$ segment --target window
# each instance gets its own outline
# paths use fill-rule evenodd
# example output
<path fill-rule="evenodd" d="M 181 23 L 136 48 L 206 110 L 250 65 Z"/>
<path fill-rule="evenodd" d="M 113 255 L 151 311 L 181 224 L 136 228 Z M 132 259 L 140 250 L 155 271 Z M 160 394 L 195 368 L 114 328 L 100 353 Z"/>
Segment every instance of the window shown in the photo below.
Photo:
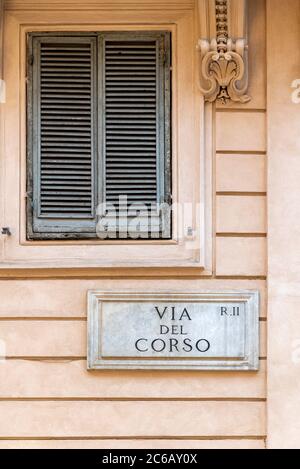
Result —
<path fill-rule="evenodd" d="M 214 136 L 212 104 L 205 104 L 198 86 L 198 54 L 194 47 L 198 39 L 195 22 L 197 18 L 191 5 L 178 9 L 175 4 L 156 6 L 148 1 L 146 11 L 142 6 L 129 14 L 124 0 L 124 8 L 119 9 L 111 2 L 95 11 L 87 9 L 74 9 L 73 3 L 65 10 L 49 14 L 45 23 L 45 11 L 39 10 L 32 15 L 26 8 L 9 12 L 9 20 L 4 32 L 4 42 L 9 45 L 9 52 L 5 54 L 4 66 L 7 90 L 5 109 L 5 125 L 0 128 L 3 156 L 1 166 L 2 181 L 0 185 L 3 225 L 10 228 L 12 235 L 3 244 L 2 254 L 3 266 L 8 267 L 14 275 L 20 275 L 20 269 L 26 269 L 29 276 L 32 269 L 46 269 L 53 275 L 89 276 L 154 275 L 158 277 L 166 275 L 212 275 L 212 249 L 213 245 L 212 228 Z M 165 94 L 162 105 L 165 114 L 162 140 L 165 145 L 163 156 L 163 171 L 156 172 L 163 178 L 163 187 L 158 198 L 169 201 L 168 196 L 172 193 L 172 220 L 168 214 L 160 213 L 158 219 L 170 221 L 169 237 L 163 238 L 165 233 L 159 232 L 156 238 L 99 239 L 93 229 L 96 219 L 84 234 L 82 225 L 92 219 L 54 216 L 47 218 L 38 212 L 39 195 L 38 184 L 39 144 L 33 145 L 39 138 L 36 132 L 39 106 L 37 93 L 32 90 L 38 77 L 38 66 L 34 44 L 48 42 L 64 42 L 64 38 L 95 41 L 99 57 L 101 50 L 100 37 L 105 37 L 107 28 L 116 35 L 128 34 L 132 37 L 138 34 L 149 35 L 164 44 L 161 54 L 161 62 L 165 56 L 165 66 L 158 62 L 165 75 L 164 86 Z M 99 166 L 104 163 L 101 128 L 100 95 L 96 90 L 99 101 L 97 105 L 97 154 L 95 158 Z M 97 85 L 101 86 L 100 57 L 97 61 Z M 104 188 L 97 187 L 97 198 L 102 200 Z M 63 127 L 53 123 L 50 133 Z M 98 173 L 95 177 L 98 185 L 101 180 Z M 56 83 L 48 89 L 57 89 Z M 168 127 L 171 122 L 172 134 Z M 75 227 L 79 220 L 80 228 Z M 169 96 L 171 88 L 172 103 Z"/>
<path fill-rule="evenodd" d="M 28 240 L 106 238 L 171 238 L 170 212 L 171 192 L 171 40 L 169 32 L 146 32 L 63 33 L 29 33 L 28 38 L 27 126 L 27 236 Z"/>

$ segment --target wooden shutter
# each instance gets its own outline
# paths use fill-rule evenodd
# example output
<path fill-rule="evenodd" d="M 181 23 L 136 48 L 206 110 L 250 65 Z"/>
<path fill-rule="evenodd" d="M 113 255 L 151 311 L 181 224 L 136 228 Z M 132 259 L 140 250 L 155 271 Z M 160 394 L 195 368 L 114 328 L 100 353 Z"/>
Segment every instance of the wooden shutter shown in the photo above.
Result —
<path fill-rule="evenodd" d="M 31 51 L 29 55 L 29 126 L 28 130 L 30 158 L 29 165 L 31 169 L 28 182 L 29 192 L 29 238 L 81 238 L 89 235 L 95 236 L 96 219 L 95 215 L 96 203 L 96 162 L 97 148 L 96 115 L 97 97 L 96 93 L 97 75 L 96 57 L 97 39 L 92 37 L 76 37 L 32 36 L 31 41 Z"/>
<path fill-rule="evenodd" d="M 101 96 L 103 123 L 102 145 L 104 158 L 103 171 L 103 200 L 115 206 L 119 215 L 122 208 L 118 207 L 119 197 L 126 197 L 128 207 L 137 203 L 142 204 L 149 210 L 152 206 L 152 216 L 156 211 L 157 223 L 157 236 L 170 237 L 170 215 L 168 210 L 158 210 L 156 205 L 170 202 L 170 34 L 158 32 L 141 33 L 128 33 L 105 33 L 100 38 L 100 50 L 103 64 L 101 78 Z M 119 224 L 123 224 L 120 215 Z"/>
<path fill-rule="evenodd" d="M 28 72 L 28 239 L 69 239 L 96 238 L 97 208 L 99 203 L 113 203 L 117 210 L 117 238 L 123 215 L 118 204 L 120 196 L 127 197 L 128 207 L 135 203 L 143 204 L 154 213 L 155 227 L 155 237 L 170 237 L 170 213 L 168 209 L 158 209 L 158 204 L 170 203 L 170 44 L 170 34 L 163 32 L 132 32 L 75 34 L 33 33 L 29 35 Z M 148 236 L 148 224 L 144 233 Z"/>

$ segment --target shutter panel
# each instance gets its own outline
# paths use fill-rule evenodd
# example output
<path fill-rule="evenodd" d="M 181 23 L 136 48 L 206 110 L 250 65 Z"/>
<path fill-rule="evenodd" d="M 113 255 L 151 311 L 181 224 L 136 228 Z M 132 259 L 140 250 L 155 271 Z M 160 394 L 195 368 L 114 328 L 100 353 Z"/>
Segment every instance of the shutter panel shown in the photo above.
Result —
<path fill-rule="evenodd" d="M 96 172 L 96 106 L 97 102 L 96 89 L 97 73 L 96 60 L 96 38 L 88 37 L 47 37 L 32 37 L 32 56 L 31 61 L 32 87 L 29 91 L 32 105 L 31 141 L 32 145 L 32 176 L 33 188 L 31 205 L 33 210 L 31 238 L 85 237 L 89 233 L 95 236 Z"/>
<path fill-rule="evenodd" d="M 170 197 L 170 39 L 169 33 L 153 33 L 111 33 L 102 35 L 100 48 L 103 56 L 102 84 L 103 96 L 102 102 L 103 118 L 104 186 L 103 197 L 105 202 L 115 206 L 119 215 L 118 228 L 122 226 L 122 210 L 125 206 L 119 206 L 119 199 L 126 197 L 129 208 L 133 204 L 143 204 L 148 210 L 152 207 L 156 236 L 170 237 L 170 224 L 168 210 L 158 210 L 157 205 L 169 201 Z M 147 238 L 149 229 L 146 218 L 144 227 L 139 229 Z"/>

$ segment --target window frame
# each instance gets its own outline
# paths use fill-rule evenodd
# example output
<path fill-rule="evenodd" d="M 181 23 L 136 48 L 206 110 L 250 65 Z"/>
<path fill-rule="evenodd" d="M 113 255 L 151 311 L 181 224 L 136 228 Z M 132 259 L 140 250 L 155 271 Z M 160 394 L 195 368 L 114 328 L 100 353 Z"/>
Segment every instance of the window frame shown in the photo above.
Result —
<path fill-rule="evenodd" d="M 213 201 L 214 133 L 214 107 L 209 103 L 205 103 L 198 87 L 198 54 L 195 48 L 198 39 L 197 30 L 197 18 L 193 5 L 189 4 L 181 9 L 161 5 L 158 12 L 156 8 L 143 8 L 140 0 L 139 9 L 129 14 L 126 8 L 121 10 L 113 5 L 92 12 L 74 9 L 73 3 L 65 13 L 63 23 L 60 11 L 54 11 L 45 19 L 45 11 L 37 10 L 34 15 L 25 9 L 6 12 L 4 40 L 9 47 L 8 53 L 4 55 L 4 67 L 7 86 L 7 100 L 5 106 L 5 127 L 0 128 L 4 156 L 0 173 L 2 200 L 0 208 L 4 225 L 10 227 L 13 236 L 0 239 L 1 260 L 0 274 L 36 276 L 46 273 L 56 276 L 67 272 L 70 277 L 81 275 L 113 276 L 126 275 L 182 275 L 211 276 L 213 271 L 213 221 L 214 205 Z M 26 238 L 26 96 L 26 35 L 30 32 L 50 31 L 55 32 L 63 30 L 75 31 L 140 30 L 170 30 L 173 35 L 172 65 L 173 69 L 172 126 L 172 146 L 173 150 L 172 175 L 173 199 L 175 204 L 191 203 L 196 208 L 190 219 L 184 220 L 177 211 L 172 218 L 172 240 L 127 240 L 109 241 L 95 240 L 31 241 Z M 194 231 L 194 249 L 190 250 L 191 237 L 182 237 L 182 233 L 188 233 L 191 226 Z"/>

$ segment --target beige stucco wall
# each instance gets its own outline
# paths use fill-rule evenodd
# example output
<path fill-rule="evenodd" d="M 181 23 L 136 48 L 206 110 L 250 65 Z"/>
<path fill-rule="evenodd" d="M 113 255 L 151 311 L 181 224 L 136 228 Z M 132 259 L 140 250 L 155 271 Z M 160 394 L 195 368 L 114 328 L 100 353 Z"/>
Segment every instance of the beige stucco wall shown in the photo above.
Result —
<path fill-rule="evenodd" d="M 300 390 L 299 369 L 300 321 L 299 317 L 300 301 L 299 293 L 300 271 L 300 249 L 299 245 L 300 233 L 300 188 L 299 184 L 300 170 L 300 103 L 292 99 L 292 92 L 297 91 L 290 85 L 300 78 L 300 0 L 288 0 L 284 2 L 277 0 L 268 0 L 268 109 L 269 155 L 268 183 L 269 189 L 269 214 L 268 218 L 269 232 L 268 266 L 269 274 L 269 330 L 268 337 L 269 359 L 268 386 L 268 448 L 300 448 Z M 280 29 L 283 33 L 277 34 Z"/>
<path fill-rule="evenodd" d="M 0 339 L 5 342 L 7 359 L 0 364 L 0 448 L 40 447 L 115 447 L 264 448 L 266 435 L 267 308 L 267 176 L 266 43 L 265 0 L 250 0 L 249 22 L 250 88 L 251 102 L 245 105 L 231 104 L 224 107 L 218 105 L 213 111 L 214 142 L 213 175 L 213 266 L 211 275 L 191 274 L 187 276 L 176 269 L 168 271 L 127 270 L 106 274 L 88 270 L 72 272 L 30 271 L 1 271 L 0 290 Z M 86 292 L 90 289 L 127 289 L 142 290 L 166 290 L 171 289 L 194 290 L 255 289 L 261 292 L 261 334 L 260 369 L 259 373 L 208 372 L 86 372 Z M 270 174 L 269 185 L 274 198 L 273 207 L 280 201 L 281 184 L 278 175 L 284 166 L 278 149 L 278 164 Z M 271 210 L 269 221 L 275 251 L 279 245 L 273 240 L 281 217 Z M 20 2 L 9 0 L 6 5 L 10 19 L 24 9 Z M 55 17 L 55 2 L 40 2 L 46 19 Z M 271 369 L 278 358 L 278 348 L 274 345 Z M 10 156 L 2 141 L 1 160 Z M 278 2 L 289 4 L 291 16 L 298 1 Z M 272 277 L 271 290 L 277 289 L 280 279 Z M 275 406 L 279 396 L 269 392 L 271 403 Z M 2 125 L 5 125 L 5 105 L 2 105 Z M 278 389 L 278 374 L 270 378 Z M 269 429 L 278 424 L 270 416 Z M 271 258 L 270 268 L 273 275 L 276 269 Z M 35 12 L 30 10 L 28 14 L 34 22 Z M 276 34 L 269 29 L 269 42 Z M 274 21 L 281 16 L 274 18 L 269 10 L 269 20 Z M 193 9 L 193 1 L 183 1 Z M 100 12 L 92 12 L 93 22 L 96 14 L 101 17 Z M 281 305 L 275 304 L 275 316 Z M 73 11 L 80 2 L 73 2 Z M 276 330 L 275 317 L 271 325 Z M 275 92 L 279 83 L 274 81 Z M 294 310 L 291 303 L 291 319 Z"/>

